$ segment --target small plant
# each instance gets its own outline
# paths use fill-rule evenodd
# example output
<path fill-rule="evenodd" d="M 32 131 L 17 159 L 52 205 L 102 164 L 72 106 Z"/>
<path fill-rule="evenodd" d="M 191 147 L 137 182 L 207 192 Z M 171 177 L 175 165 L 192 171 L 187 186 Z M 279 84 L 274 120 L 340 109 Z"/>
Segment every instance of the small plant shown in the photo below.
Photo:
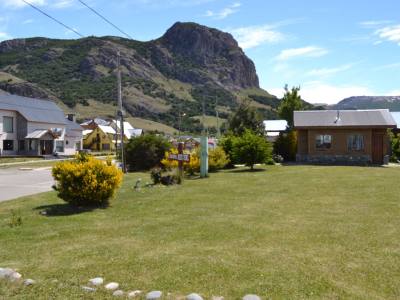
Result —
<path fill-rule="evenodd" d="M 65 201 L 76 206 L 105 206 L 109 204 L 109 199 L 113 197 L 117 188 L 121 185 L 122 179 L 122 172 L 114 166 L 104 162 L 84 153 L 79 153 L 74 160 L 57 163 L 53 168 L 52 173 L 56 182 L 54 189 L 58 192 L 58 196 Z"/>
<path fill-rule="evenodd" d="M 152 169 L 150 175 L 153 182 L 153 184 L 159 184 L 161 183 L 162 173 L 162 169 L 157 167 Z"/>
<path fill-rule="evenodd" d="M 284 161 L 284 159 L 281 155 L 277 154 L 273 154 L 272 158 L 275 163 L 283 163 Z"/>
<path fill-rule="evenodd" d="M 22 225 L 22 219 L 21 215 L 13 210 L 11 210 L 11 216 L 8 223 L 8 226 L 12 228 L 17 227 Z"/>
<path fill-rule="evenodd" d="M 228 165 L 230 161 L 226 153 L 225 152 L 222 147 L 215 147 L 217 148 L 209 150 L 208 161 L 209 171 L 216 171 L 224 168 Z"/>

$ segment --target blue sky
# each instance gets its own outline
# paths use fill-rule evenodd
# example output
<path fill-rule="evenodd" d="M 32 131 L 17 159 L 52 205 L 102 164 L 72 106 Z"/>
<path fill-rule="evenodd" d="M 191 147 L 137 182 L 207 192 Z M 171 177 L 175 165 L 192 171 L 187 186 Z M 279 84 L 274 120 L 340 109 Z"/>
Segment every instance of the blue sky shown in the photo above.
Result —
<path fill-rule="evenodd" d="M 344 0 L 325 1 L 307 0 L 301 1 L 231 0 L 86 0 L 87 3 L 105 15 L 135 39 L 148 40 L 160 37 L 175 21 L 193 21 L 232 33 L 246 53 L 255 63 L 260 80 L 261 87 L 276 95 L 281 96 L 284 84 L 300 85 L 303 98 L 311 102 L 334 103 L 346 97 L 354 95 L 400 95 L 400 0 L 382 0 L 378 1 Z M 64 38 L 77 38 L 74 34 L 40 14 L 19 0 L 0 0 L 0 40 L 37 36 Z M 28 0 L 80 32 L 84 35 L 120 35 L 117 31 L 89 11 L 76 0 Z"/>

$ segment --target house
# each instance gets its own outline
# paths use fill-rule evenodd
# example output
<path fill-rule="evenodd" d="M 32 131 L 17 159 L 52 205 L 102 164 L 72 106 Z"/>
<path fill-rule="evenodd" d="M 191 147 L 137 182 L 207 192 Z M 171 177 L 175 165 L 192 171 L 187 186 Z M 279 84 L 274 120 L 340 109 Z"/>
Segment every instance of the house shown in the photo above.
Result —
<path fill-rule="evenodd" d="M 56 153 L 60 155 L 70 155 L 81 149 L 82 141 L 82 129 L 72 121 L 65 118 L 63 111 L 53 101 L 24 97 L 3 93 L 0 96 L 0 155 L 4 156 L 21 155 L 37 156 L 42 155 L 51 155 Z"/>
<path fill-rule="evenodd" d="M 124 134 L 126 139 L 128 140 L 133 137 L 137 137 L 142 135 L 143 134 L 143 130 L 142 129 L 134 128 L 129 122 L 125 121 L 124 122 Z M 120 133 L 120 121 L 117 120 L 113 120 L 110 124 L 110 125 L 116 132 Z"/>
<path fill-rule="evenodd" d="M 280 133 L 283 133 L 287 131 L 288 124 L 286 120 L 264 120 L 263 123 L 265 130 L 265 134 L 269 142 L 275 142 Z"/>
<path fill-rule="evenodd" d="M 337 110 L 315 111 L 294 111 L 294 126 L 298 134 L 297 161 L 301 162 L 322 163 L 367 163 L 380 164 L 387 163 L 389 158 L 390 149 L 387 129 L 396 127 L 396 123 L 388 109 L 377 109 L 373 110 Z"/>
<path fill-rule="evenodd" d="M 84 133 L 85 134 L 83 142 L 83 148 L 94 151 L 115 151 L 116 136 L 116 132 L 111 126 L 107 125 L 97 125 L 93 129 L 85 130 Z"/>

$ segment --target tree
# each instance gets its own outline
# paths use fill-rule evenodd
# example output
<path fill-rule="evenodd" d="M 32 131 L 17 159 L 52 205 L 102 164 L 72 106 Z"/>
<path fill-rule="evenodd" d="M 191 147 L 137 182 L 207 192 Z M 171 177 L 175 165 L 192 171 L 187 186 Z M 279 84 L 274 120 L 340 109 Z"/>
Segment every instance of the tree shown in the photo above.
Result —
<path fill-rule="evenodd" d="M 258 135 L 254 133 L 250 130 L 246 129 L 244 133 L 240 136 L 235 137 L 233 141 L 232 154 L 235 162 L 242 163 L 249 167 L 253 170 L 254 164 L 261 163 L 265 163 L 271 156 L 271 146 L 266 140 L 263 136 Z"/>
<path fill-rule="evenodd" d="M 147 134 L 131 139 L 127 145 L 126 150 L 126 159 L 129 166 L 129 171 L 137 171 L 148 170 L 154 167 L 159 165 L 165 154 L 171 147 L 171 144 L 161 136 L 152 134 Z"/>
<path fill-rule="evenodd" d="M 293 87 L 290 91 L 287 85 L 285 85 L 284 90 L 285 88 L 285 93 L 280 105 L 278 109 L 278 113 L 280 118 L 285 119 L 288 123 L 289 128 L 292 129 L 294 125 L 293 116 L 293 112 L 297 110 L 303 110 L 303 103 L 301 99 L 301 96 L 299 95 L 300 87 Z"/>
<path fill-rule="evenodd" d="M 260 116 L 254 107 L 250 107 L 250 101 L 247 100 L 242 102 L 238 107 L 236 111 L 231 116 L 228 121 L 228 130 L 235 135 L 242 135 L 245 131 L 247 129 L 251 130 L 255 133 L 260 135 L 264 135 L 264 127 Z"/>
<path fill-rule="evenodd" d="M 282 156 L 285 161 L 293 161 L 296 159 L 297 145 L 297 136 L 296 131 L 292 130 L 288 131 L 290 132 L 284 133 L 280 133 L 280 134 L 276 140 L 273 145 L 273 150 L 274 154 L 277 154 Z"/>

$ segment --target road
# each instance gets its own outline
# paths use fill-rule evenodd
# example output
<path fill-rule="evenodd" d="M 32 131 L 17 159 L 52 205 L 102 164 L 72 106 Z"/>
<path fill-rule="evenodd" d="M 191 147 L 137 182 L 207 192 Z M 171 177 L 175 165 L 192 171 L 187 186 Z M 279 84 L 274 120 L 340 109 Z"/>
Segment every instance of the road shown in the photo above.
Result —
<path fill-rule="evenodd" d="M 34 194 L 48 191 L 52 190 L 52 186 L 54 183 L 53 179 L 51 175 L 51 167 L 43 167 L 45 168 L 24 169 L 16 168 L 4 169 L 0 169 L 0 202 L 13 199 L 20 197 Z"/>

